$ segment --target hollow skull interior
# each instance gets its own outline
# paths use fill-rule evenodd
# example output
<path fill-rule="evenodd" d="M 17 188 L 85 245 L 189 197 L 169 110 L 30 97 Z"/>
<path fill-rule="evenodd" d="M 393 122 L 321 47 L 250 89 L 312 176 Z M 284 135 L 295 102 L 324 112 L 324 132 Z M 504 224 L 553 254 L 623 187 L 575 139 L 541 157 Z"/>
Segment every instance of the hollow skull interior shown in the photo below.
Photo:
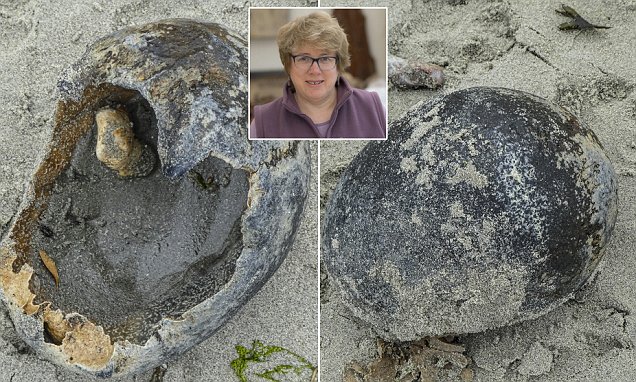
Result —
<path fill-rule="evenodd" d="M 248 183 L 247 172 L 235 169 L 220 159 L 210 156 L 177 180 L 164 177 L 159 165 L 146 177 L 124 178 L 98 160 L 95 155 L 96 129 L 95 125 L 81 138 L 74 151 L 70 164 L 55 181 L 45 210 L 40 216 L 32 236 L 31 257 L 35 272 L 30 287 L 37 297 L 35 302 L 51 301 L 53 307 L 67 313 L 78 312 L 103 328 L 113 341 L 125 340 L 143 344 L 153 333 L 162 318 L 178 319 L 181 314 L 216 293 L 231 279 L 238 256 L 242 251 L 241 217 L 247 203 Z M 136 138 L 157 152 L 157 132 L 155 116 L 150 106 L 139 93 L 135 93 L 123 100 L 105 99 L 102 106 L 123 106 L 131 119 Z M 55 262 L 59 271 L 59 288 L 36 254 L 43 249 Z"/>

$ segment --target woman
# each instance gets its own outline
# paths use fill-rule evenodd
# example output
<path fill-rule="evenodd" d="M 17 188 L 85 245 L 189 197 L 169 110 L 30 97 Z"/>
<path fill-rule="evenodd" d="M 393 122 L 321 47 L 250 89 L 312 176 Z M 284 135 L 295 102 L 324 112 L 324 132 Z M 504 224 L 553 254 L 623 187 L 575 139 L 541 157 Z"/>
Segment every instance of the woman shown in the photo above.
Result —
<path fill-rule="evenodd" d="M 386 138 L 386 122 L 384 109 L 377 93 L 352 88 L 341 75 L 350 63 L 347 37 L 335 18 L 323 12 L 315 12 L 291 21 L 279 29 L 277 41 L 281 60 L 289 77 L 282 97 L 265 105 L 254 106 L 254 118 L 250 127 L 250 138 Z"/>

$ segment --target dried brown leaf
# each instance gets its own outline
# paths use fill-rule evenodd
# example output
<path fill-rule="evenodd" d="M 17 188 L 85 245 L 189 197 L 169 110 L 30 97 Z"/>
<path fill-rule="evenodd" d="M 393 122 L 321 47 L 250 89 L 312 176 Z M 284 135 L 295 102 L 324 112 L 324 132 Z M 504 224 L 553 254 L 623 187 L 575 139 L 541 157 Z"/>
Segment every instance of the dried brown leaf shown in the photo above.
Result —
<path fill-rule="evenodd" d="M 56 287 L 59 287 L 59 275 L 57 267 L 54 260 L 43 250 L 40 250 L 39 253 L 40 258 L 44 265 L 51 274 L 53 276 L 55 283 Z"/>

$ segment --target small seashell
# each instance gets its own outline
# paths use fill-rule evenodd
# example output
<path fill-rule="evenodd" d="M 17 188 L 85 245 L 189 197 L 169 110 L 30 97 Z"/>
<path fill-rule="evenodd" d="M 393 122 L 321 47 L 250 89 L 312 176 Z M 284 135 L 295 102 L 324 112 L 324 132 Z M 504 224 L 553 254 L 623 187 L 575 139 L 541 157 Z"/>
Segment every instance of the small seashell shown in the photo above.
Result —
<path fill-rule="evenodd" d="M 96 155 L 99 160 L 111 169 L 118 171 L 119 175 L 123 177 L 140 177 L 148 175 L 153 169 L 155 164 L 155 157 L 150 147 L 139 142 L 134 134 L 132 124 L 126 112 L 122 110 L 106 108 L 98 111 L 95 117 L 97 128 L 97 134 Z"/>

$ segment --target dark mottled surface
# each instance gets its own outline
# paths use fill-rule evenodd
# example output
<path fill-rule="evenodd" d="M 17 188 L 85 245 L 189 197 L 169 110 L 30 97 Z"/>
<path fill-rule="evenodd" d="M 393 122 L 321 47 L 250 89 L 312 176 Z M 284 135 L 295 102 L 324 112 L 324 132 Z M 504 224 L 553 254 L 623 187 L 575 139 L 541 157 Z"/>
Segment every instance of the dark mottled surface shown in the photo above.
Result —
<path fill-rule="evenodd" d="M 616 219 L 616 179 L 610 163 L 593 133 L 581 125 L 571 114 L 527 93 L 496 88 L 473 88 L 456 92 L 414 108 L 393 124 L 389 141 L 370 143 L 352 162 L 344 173 L 327 209 L 323 242 L 325 265 L 355 314 L 371 324 L 385 336 L 405 340 L 427 335 L 475 332 L 530 318 L 546 312 L 565 300 L 589 278 L 600 258 Z"/>
<path fill-rule="evenodd" d="M 77 100 L 86 87 L 107 83 L 139 91 L 150 103 L 155 110 L 159 127 L 157 146 L 164 173 L 170 177 L 180 176 L 195 164 L 206 157 L 208 152 L 207 142 L 215 138 L 215 131 L 209 129 L 209 125 L 227 126 L 242 124 L 247 117 L 247 88 L 246 78 L 247 68 L 246 43 L 242 38 L 218 24 L 201 22 L 185 19 L 170 19 L 120 30 L 95 42 L 75 65 L 67 70 L 60 80 L 58 86 L 62 99 Z M 236 138 L 226 146 L 228 150 L 235 150 Z"/>

